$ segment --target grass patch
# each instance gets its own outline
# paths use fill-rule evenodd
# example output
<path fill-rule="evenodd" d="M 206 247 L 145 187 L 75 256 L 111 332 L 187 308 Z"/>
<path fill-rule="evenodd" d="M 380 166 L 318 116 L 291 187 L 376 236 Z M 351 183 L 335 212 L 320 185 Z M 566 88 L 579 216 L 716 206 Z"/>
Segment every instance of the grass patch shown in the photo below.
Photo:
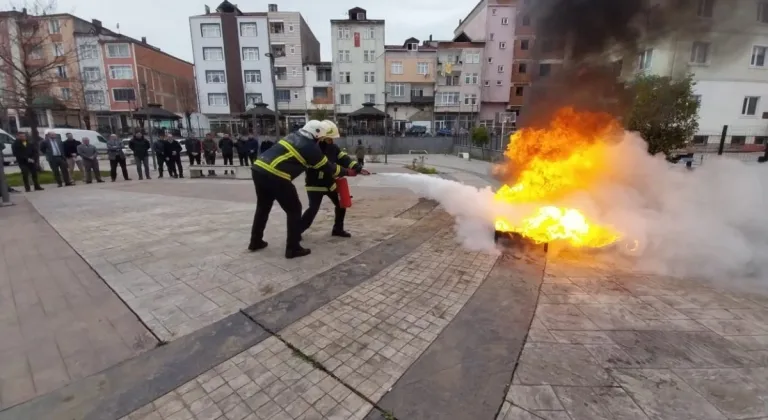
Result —
<path fill-rule="evenodd" d="M 418 166 L 415 168 L 409 168 L 423 174 L 428 174 L 432 175 L 433 174 L 437 174 L 438 172 L 435 168 L 431 167 L 423 166 Z"/>
<path fill-rule="evenodd" d="M 14 187 L 23 187 L 23 183 L 22 174 L 19 172 L 9 174 L 5 174 L 9 186 Z M 38 172 L 38 179 L 40 184 L 55 184 L 56 182 L 52 172 L 48 171 Z M 82 181 L 84 175 L 79 171 L 74 171 L 74 181 Z M 101 177 L 104 179 L 110 179 L 110 171 L 100 171 Z"/>

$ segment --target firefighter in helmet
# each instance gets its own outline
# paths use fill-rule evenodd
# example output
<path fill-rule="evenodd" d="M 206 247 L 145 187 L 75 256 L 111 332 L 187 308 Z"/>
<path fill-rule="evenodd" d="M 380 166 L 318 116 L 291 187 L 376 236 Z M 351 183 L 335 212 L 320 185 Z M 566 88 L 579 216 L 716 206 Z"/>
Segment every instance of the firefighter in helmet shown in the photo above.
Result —
<path fill-rule="evenodd" d="M 280 140 L 256 159 L 252 167 L 252 175 L 257 197 L 257 204 L 248 249 L 254 252 L 269 246 L 262 238 L 269 215 L 275 200 L 287 214 L 287 236 L 285 252 L 285 258 L 294 258 L 309 255 L 311 251 L 301 246 L 301 203 L 296 189 L 292 181 L 308 168 L 322 171 L 325 177 L 356 176 L 355 170 L 343 168 L 328 160 L 324 155 L 318 144 L 319 139 L 327 136 L 328 126 L 317 120 L 310 120 L 302 128 Z"/>
<path fill-rule="evenodd" d="M 335 236 L 348 238 L 352 235 L 344 230 L 344 221 L 346 209 L 340 207 L 339 195 L 336 189 L 335 179 L 316 169 L 308 169 L 305 177 L 309 206 L 301 216 L 302 228 L 302 233 L 311 226 L 319 210 L 323 197 L 328 197 L 335 206 L 335 216 L 333 228 L 331 234 Z M 324 119 L 325 131 L 326 135 L 321 138 L 319 145 L 328 161 L 359 174 L 368 175 L 368 171 L 362 169 L 361 165 L 333 143 L 334 139 L 339 137 L 339 131 L 335 123 Z"/>

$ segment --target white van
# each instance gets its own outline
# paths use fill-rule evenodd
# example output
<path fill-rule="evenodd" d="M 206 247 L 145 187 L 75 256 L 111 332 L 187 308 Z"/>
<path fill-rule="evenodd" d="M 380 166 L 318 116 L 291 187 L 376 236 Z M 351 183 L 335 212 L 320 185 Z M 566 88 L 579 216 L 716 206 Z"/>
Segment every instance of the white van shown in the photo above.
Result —
<path fill-rule="evenodd" d="M 15 140 L 15 137 L 1 129 L 0 130 L 0 141 L 5 147 L 2 151 L 4 162 L 6 164 L 16 163 L 16 160 L 12 152 L 12 145 Z"/>
<path fill-rule="evenodd" d="M 40 131 L 41 138 L 45 133 L 52 132 L 58 135 L 62 141 L 66 140 L 66 134 L 71 133 L 76 140 L 82 142 L 83 137 L 88 137 L 91 145 L 95 146 L 99 153 L 105 153 L 107 149 L 107 139 L 97 132 L 96 131 L 76 129 L 62 128 L 41 128 Z"/>

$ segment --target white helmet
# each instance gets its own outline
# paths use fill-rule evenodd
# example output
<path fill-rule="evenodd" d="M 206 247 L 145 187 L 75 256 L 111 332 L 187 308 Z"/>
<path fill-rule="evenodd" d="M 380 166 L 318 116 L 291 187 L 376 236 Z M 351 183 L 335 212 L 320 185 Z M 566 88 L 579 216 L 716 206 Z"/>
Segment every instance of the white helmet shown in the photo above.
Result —
<path fill-rule="evenodd" d="M 316 139 L 322 137 L 325 132 L 325 125 L 321 121 L 317 120 L 309 120 L 301 129 L 306 132 Z"/>
<path fill-rule="evenodd" d="M 339 130 L 337 126 L 333 121 L 329 120 L 323 120 L 322 123 L 325 128 L 325 133 L 322 137 L 335 139 L 340 137 Z"/>

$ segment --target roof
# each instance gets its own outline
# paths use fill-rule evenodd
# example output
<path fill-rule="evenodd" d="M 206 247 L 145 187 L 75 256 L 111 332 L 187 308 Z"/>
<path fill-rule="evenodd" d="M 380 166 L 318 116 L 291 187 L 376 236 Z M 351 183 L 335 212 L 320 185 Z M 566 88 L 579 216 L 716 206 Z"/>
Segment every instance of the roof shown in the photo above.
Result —
<path fill-rule="evenodd" d="M 485 45 L 485 41 L 465 42 L 443 41 L 438 41 L 438 50 L 445 49 L 468 48 L 483 48 Z"/>
<path fill-rule="evenodd" d="M 438 51 L 436 47 L 420 45 L 417 50 L 408 50 L 407 47 L 399 45 L 385 45 L 385 50 L 393 52 L 433 52 Z"/>
<path fill-rule="evenodd" d="M 331 19 L 330 23 L 342 23 L 347 24 L 351 23 L 368 24 L 384 24 L 386 20 L 380 19 L 373 20 L 371 19 L 364 20 L 344 19 Z"/>
<path fill-rule="evenodd" d="M 265 17 L 269 16 L 267 12 L 242 12 L 237 14 L 239 15 L 237 16 L 246 16 L 244 17 L 253 16 L 258 16 Z M 214 17 L 221 16 L 226 14 L 228 13 L 223 13 L 213 12 L 208 14 L 194 15 L 190 16 L 190 18 L 203 17 Z"/>

